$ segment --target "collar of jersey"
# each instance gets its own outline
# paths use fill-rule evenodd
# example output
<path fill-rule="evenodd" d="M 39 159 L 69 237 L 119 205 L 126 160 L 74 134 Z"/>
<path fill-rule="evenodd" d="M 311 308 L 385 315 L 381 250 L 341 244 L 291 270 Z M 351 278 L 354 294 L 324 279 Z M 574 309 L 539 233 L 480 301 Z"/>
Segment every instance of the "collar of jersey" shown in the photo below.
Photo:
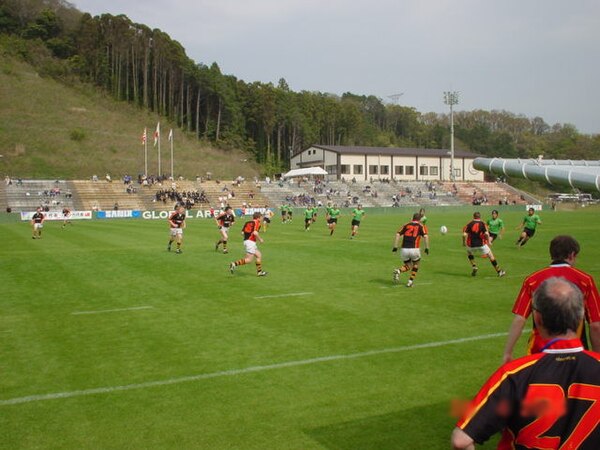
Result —
<path fill-rule="evenodd" d="M 549 353 L 553 354 L 562 353 L 567 353 L 580 352 L 584 350 L 582 343 L 580 339 L 574 338 L 576 339 L 559 339 L 554 342 L 547 348 L 542 351 L 545 353 Z"/>

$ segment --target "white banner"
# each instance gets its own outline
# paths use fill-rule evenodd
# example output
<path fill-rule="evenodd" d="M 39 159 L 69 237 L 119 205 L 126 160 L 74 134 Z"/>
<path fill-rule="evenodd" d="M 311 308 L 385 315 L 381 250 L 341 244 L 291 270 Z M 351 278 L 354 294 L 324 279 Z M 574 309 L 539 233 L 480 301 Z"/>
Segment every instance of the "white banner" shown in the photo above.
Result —
<path fill-rule="evenodd" d="M 71 211 L 71 213 L 67 219 L 70 220 L 75 220 L 92 219 L 92 211 Z M 51 211 L 42 213 L 45 215 L 45 220 L 56 221 L 66 220 L 62 212 L 63 211 Z M 32 216 L 36 212 L 21 212 L 21 221 L 30 221 Z"/>

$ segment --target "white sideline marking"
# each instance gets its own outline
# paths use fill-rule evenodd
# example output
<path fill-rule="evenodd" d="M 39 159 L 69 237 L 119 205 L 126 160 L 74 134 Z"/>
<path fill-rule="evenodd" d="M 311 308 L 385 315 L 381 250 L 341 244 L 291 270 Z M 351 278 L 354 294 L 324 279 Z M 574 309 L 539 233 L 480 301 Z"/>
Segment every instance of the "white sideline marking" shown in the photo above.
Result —
<path fill-rule="evenodd" d="M 283 297 L 301 296 L 306 295 L 310 295 L 315 294 L 312 292 L 301 292 L 297 293 L 281 294 L 276 295 L 272 295 L 260 296 L 254 297 L 254 299 L 278 298 Z"/>
<path fill-rule="evenodd" d="M 209 379 L 233 376 L 278 369 L 316 364 L 324 362 L 347 360 L 379 355 L 397 353 L 407 351 L 431 348 L 489 339 L 505 336 L 509 333 L 503 332 L 442 341 L 369 351 L 350 354 L 333 355 L 293 361 L 221 371 L 147 382 L 135 384 L 94 388 L 72 391 L 26 396 L 0 400 L 0 406 L 14 405 L 33 402 L 85 396 L 157 387 Z"/>
<path fill-rule="evenodd" d="M 78 315 L 97 314 L 114 312 L 131 311 L 150 309 L 151 309 L 155 308 L 152 306 L 138 306 L 140 307 L 135 307 L 115 309 L 106 310 L 88 311 L 77 311 L 70 313 L 73 315 Z"/>

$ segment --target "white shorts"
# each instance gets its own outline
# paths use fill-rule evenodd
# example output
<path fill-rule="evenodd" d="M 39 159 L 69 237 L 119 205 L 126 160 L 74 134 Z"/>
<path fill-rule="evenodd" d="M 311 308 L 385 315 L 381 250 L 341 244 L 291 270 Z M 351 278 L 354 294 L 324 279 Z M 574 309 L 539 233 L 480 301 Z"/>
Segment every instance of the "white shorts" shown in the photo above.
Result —
<path fill-rule="evenodd" d="M 245 240 L 244 243 L 245 250 L 247 254 L 254 254 L 259 250 L 255 241 L 247 240 Z"/>
<path fill-rule="evenodd" d="M 484 245 L 480 247 L 467 247 L 467 251 L 469 254 L 476 255 L 488 255 L 491 251 L 487 244 Z"/>
<path fill-rule="evenodd" d="M 420 250 L 419 248 L 402 248 L 401 251 L 401 257 L 402 261 L 414 261 L 412 262 L 418 261 L 421 259 L 421 255 Z"/>
<path fill-rule="evenodd" d="M 43 224 L 41 223 L 34 223 L 34 229 L 39 230 L 37 229 L 41 229 L 43 228 Z"/>
<path fill-rule="evenodd" d="M 181 228 L 171 228 L 170 231 L 170 235 L 174 237 L 181 236 L 183 235 L 183 229 Z"/>
<path fill-rule="evenodd" d="M 220 226 L 220 230 L 225 239 L 228 239 L 228 234 L 229 228 L 227 227 L 222 226 L 221 228 Z"/>

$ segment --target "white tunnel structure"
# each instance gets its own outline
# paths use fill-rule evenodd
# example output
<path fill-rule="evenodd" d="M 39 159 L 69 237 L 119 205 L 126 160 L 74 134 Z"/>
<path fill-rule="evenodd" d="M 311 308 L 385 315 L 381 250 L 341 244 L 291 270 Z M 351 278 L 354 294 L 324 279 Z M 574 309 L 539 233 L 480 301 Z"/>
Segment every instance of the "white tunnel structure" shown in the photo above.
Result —
<path fill-rule="evenodd" d="M 523 159 L 480 158 L 475 158 L 473 165 L 476 169 L 492 173 L 496 175 L 523 178 L 534 181 L 546 182 L 553 185 L 568 186 L 586 191 L 600 191 L 600 161 L 576 160 L 559 160 Z"/>

